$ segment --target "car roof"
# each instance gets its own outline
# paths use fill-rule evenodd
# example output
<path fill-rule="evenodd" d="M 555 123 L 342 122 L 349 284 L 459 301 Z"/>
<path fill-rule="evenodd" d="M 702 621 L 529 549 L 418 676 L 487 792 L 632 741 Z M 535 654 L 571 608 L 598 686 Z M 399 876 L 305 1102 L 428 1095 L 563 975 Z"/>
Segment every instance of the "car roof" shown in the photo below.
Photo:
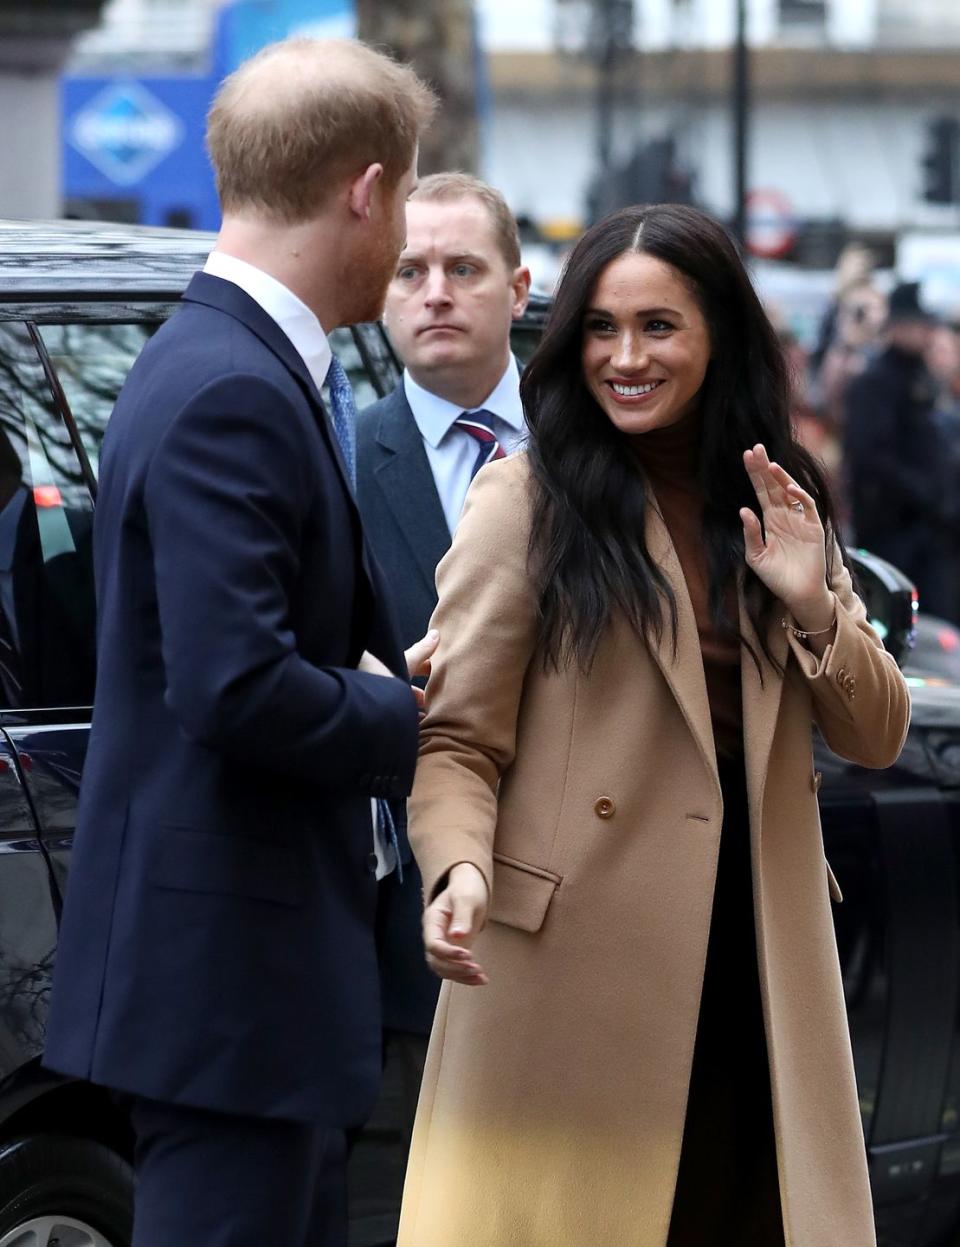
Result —
<path fill-rule="evenodd" d="M 213 232 L 78 220 L 31 221 L 0 219 L 0 302 L 116 298 L 162 300 L 177 300 L 193 275 L 204 263 L 217 238 Z M 542 328 L 551 304 L 550 296 L 534 291 L 523 319 L 525 325 Z"/>
<path fill-rule="evenodd" d="M 216 235 L 210 232 L 81 221 L 24 221 L 0 220 L 0 300 L 53 299 L 63 300 L 74 295 L 89 298 L 177 298 L 214 245 Z"/>

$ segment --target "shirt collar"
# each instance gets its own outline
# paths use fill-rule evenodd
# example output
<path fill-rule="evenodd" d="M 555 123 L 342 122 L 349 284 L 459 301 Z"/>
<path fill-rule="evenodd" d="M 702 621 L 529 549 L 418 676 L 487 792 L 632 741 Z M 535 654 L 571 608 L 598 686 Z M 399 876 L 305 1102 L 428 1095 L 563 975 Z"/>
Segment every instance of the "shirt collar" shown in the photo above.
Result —
<path fill-rule="evenodd" d="M 323 386 L 331 362 L 332 352 L 328 339 L 315 314 L 288 288 L 276 279 L 252 264 L 214 249 L 209 255 L 204 267 L 205 272 L 234 284 L 243 290 L 270 316 L 289 340 L 304 362 L 318 390 Z"/>
<path fill-rule="evenodd" d="M 465 409 L 423 388 L 405 369 L 403 378 L 404 392 L 420 432 L 429 445 L 436 448 Z M 516 359 L 511 355 L 503 375 L 489 396 L 478 407 L 469 409 L 475 411 L 482 409 L 489 412 L 517 432 L 522 431 L 525 423 L 519 388 L 520 372 Z"/>

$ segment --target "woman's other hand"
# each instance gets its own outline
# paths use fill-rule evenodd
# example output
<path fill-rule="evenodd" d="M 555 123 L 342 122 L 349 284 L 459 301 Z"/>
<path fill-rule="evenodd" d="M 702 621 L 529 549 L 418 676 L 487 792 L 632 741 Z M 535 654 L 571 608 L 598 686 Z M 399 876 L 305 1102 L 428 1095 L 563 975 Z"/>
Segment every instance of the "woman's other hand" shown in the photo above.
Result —
<path fill-rule="evenodd" d="M 422 638 L 405 651 L 405 656 L 409 678 L 413 678 L 429 676 L 431 667 L 430 660 L 438 645 L 440 634 L 436 629 L 431 629 Z"/>
<path fill-rule="evenodd" d="M 434 629 L 428 631 L 421 639 L 404 652 L 407 665 L 409 678 L 426 677 L 430 675 L 431 665 L 431 658 L 437 647 L 440 635 L 438 631 Z M 423 689 L 416 685 L 411 685 L 422 719 L 425 709 L 425 694 Z"/>
<path fill-rule="evenodd" d="M 427 964 L 440 977 L 471 986 L 485 985 L 489 980 L 479 963 L 474 958 L 470 947 L 485 924 L 489 899 L 486 882 L 480 870 L 471 863 L 463 862 L 450 869 L 446 885 L 424 912 L 423 930 Z"/>
<path fill-rule="evenodd" d="M 430 675 L 430 661 L 439 641 L 439 632 L 431 629 L 417 642 L 405 651 L 405 659 L 410 679 Z M 379 658 L 365 650 L 358 664 L 358 670 L 368 673 L 390 678 L 395 678 L 393 673 Z M 422 716 L 424 708 L 424 690 L 417 686 L 410 687 Z"/>
<path fill-rule="evenodd" d="M 744 453 L 744 463 L 758 500 L 763 524 L 752 510 L 743 507 L 739 513 L 743 524 L 746 562 L 770 591 L 790 612 L 801 629 L 811 632 L 828 631 L 834 618 L 834 604 L 827 582 L 824 530 L 814 501 L 781 466 L 770 461 L 763 445 L 758 444 Z"/>

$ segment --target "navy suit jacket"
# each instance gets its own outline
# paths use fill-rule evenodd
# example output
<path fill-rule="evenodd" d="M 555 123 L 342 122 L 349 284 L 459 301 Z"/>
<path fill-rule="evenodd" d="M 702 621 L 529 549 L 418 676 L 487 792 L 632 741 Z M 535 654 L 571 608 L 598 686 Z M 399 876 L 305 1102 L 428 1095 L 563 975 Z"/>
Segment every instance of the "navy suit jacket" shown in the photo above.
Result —
<path fill-rule="evenodd" d="M 452 542 L 420 433 L 401 384 L 389 395 L 365 410 L 359 418 L 357 444 L 357 495 L 368 539 L 389 583 L 391 601 L 397 613 L 404 648 L 423 636 L 437 602 L 434 570 Z M 404 883 L 393 877 L 384 884 L 382 927 L 384 934 L 381 958 L 384 1024 L 393 1029 L 422 1034 L 429 1033 L 441 981 L 425 965 L 421 933 L 421 879 L 414 863 L 404 867 Z"/>
<path fill-rule="evenodd" d="M 184 296 L 184 306 L 149 342 L 128 377 L 104 440 L 94 534 L 98 600 L 98 684 L 49 1016 L 46 1063 L 56 1070 L 154 1099 L 212 1109 L 345 1126 L 361 1122 L 377 1097 L 381 1052 L 370 797 L 403 798 L 413 783 L 417 734 L 417 710 L 407 682 L 363 674 L 354 669 L 365 648 L 402 673 L 403 660 L 378 571 L 365 550 L 360 520 L 319 395 L 300 357 L 270 317 L 237 286 L 199 273 Z"/>

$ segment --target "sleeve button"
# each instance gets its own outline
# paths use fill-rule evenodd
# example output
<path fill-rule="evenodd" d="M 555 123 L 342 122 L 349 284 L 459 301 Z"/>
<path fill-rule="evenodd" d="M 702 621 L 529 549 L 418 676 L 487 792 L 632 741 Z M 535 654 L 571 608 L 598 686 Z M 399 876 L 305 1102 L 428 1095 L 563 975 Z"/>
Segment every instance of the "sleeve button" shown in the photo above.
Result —
<path fill-rule="evenodd" d="M 616 811 L 616 807 L 614 802 L 610 797 L 602 796 L 595 801 L 594 810 L 598 818 L 609 819 L 613 817 Z"/>

